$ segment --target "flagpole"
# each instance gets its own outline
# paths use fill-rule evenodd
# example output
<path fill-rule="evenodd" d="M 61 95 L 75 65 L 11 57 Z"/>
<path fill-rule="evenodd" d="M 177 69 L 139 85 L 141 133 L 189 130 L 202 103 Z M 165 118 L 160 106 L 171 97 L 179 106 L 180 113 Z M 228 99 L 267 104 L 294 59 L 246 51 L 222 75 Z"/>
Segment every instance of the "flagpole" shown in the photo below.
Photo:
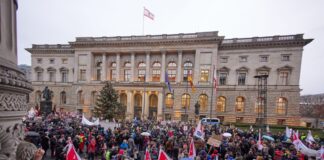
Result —
<path fill-rule="evenodd" d="M 215 65 L 213 65 L 213 72 L 212 85 L 211 89 L 212 89 L 211 93 L 211 97 L 210 110 L 210 118 L 212 118 L 212 108 L 213 100 L 214 88 L 214 84 L 215 70 Z"/>
<path fill-rule="evenodd" d="M 142 35 L 144 35 L 144 16 L 145 8 L 144 6 L 143 14 L 142 27 Z"/>

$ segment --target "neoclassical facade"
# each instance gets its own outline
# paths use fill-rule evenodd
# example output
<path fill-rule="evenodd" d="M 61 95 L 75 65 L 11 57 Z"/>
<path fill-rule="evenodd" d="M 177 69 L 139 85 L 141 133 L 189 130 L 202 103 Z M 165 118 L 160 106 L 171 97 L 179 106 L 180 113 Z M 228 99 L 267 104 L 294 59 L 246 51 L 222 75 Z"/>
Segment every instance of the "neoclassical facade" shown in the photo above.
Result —
<path fill-rule="evenodd" d="M 69 111 L 92 112 L 96 99 L 105 81 L 111 81 L 120 96 L 120 102 L 126 106 L 126 116 L 129 120 L 134 117 L 156 119 L 166 119 L 179 120 L 195 118 L 195 104 L 200 103 L 199 117 L 217 117 L 226 122 L 232 122 L 255 123 L 259 110 L 257 100 L 257 80 L 253 76 L 268 74 L 267 111 L 268 123 L 273 124 L 299 125 L 299 105 L 300 91 L 299 84 L 302 55 L 304 46 L 312 41 L 312 39 L 304 39 L 302 34 L 294 35 L 225 39 L 215 31 L 183 34 L 173 34 L 134 36 L 100 37 L 78 37 L 68 44 L 42 45 L 34 45 L 26 50 L 32 54 L 32 83 L 34 90 L 30 95 L 30 102 L 37 104 L 41 98 L 41 92 L 47 85 L 53 92 L 53 101 L 56 107 Z M 213 91 L 213 72 L 217 77 L 217 89 Z M 188 83 L 188 78 L 191 74 L 195 91 L 193 91 Z M 171 83 L 171 93 L 166 84 L 166 78 Z"/>

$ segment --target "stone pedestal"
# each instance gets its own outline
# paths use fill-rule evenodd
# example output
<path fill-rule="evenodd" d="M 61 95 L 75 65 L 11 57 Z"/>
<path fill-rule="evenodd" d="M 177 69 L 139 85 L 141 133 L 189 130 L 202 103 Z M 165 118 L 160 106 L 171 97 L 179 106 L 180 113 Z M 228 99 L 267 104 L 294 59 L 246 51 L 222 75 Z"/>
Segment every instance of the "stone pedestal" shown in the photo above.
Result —
<path fill-rule="evenodd" d="M 50 101 L 41 101 L 40 104 L 40 109 L 41 115 L 45 115 L 46 116 L 52 112 L 52 102 Z"/>

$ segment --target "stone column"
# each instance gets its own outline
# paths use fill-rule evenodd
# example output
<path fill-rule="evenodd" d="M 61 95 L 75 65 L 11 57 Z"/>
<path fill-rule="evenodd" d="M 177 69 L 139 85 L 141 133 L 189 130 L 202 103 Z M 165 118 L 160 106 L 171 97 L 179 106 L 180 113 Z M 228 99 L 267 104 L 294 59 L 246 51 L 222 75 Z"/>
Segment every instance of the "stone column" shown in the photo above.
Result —
<path fill-rule="evenodd" d="M 181 81 L 182 73 L 181 75 L 182 71 L 181 73 L 182 63 L 182 52 L 180 49 L 178 52 L 178 60 L 177 69 L 176 82 L 178 83 L 182 82 Z"/>
<path fill-rule="evenodd" d="M 107 74 L 106 76 L 107 72 L 107 66 L 106 57 L 106 53 L 103 53 L 102 66 L 102 67 L 101 81 L 106 81 L 107 79 Z"/>
<path fill-rule="evenodd" d="M 72 71 L 71 74 L 74 74 L 73 79 L 73 82 L 77 82 L 78 81 L 79 71 L 79 67 L 78 58 L 79 58 L 78 54 L 75 54 L 74 59 L 74 73 Z"/>
<path fill-rule="evenodd" d="M 119 74 L 120 70 L 120 53 L 117 53 L 116 56 L 116 66 L 117 64 L 116 69 L 116 81 L 117 83 L 120 79 L 120 72 Z"/>
<path fill-rule="evenodd" d="M 128 89 L 127 94 L 127 104 L 126 119 L 127 119 L 129 120 L 133 118 L 134 114 L 134 110 L 133 101 L 134 97 L 133 99 L 133 95 L 132 91 L 129 91 Z"/>
<path fill-rule="evenodd" d="M 163 115 L 162 111 L 163 107 L 163 101 L 164 101 L 162 92 L 160 91 L 158 94 L 158 103 L 157 114 L 157 118 L 158 120 L 162 120 L 163 119 Z"/>
<path fill-rule="evenodd" d="M 150 108 L 149 103 L 150 99 L 149 101 L 150 91 L 146 91 L 145 96 L 145 107 L 144 114 L 144 118 L 147 119 L 149 115 L 149 106 Z"/>
<path fill-rule="evenodd" d="M 133 51 L 131 54 L 131 77 L 130 82 L 134 82 L 135 80 L 135 72 L 134 74 L 135 70 L 135 54 Z"/>
<path fill-rule="evenodd" d="M 165 62 L 166 56 L 166 51 L 163 50 L 162 52 L 161 50 L 162 56 L 161 71 L 160 82 L 165 82 L 165 70 L 166 66 Z"/>
<path fill-rule="evenodd" d="M 151 79 L 150 66 L 151 66 L 150 61 L 150 52 L 146 52 L 146 69 L 145 82 L 149 82 Z"/>
<path fill-rule="evenodd" d="M 193 77 L 194 77 L 193 83 L 196 84 L 198 84 L 200 77 L 200 56 L 199 58 L 200 54 L 200 50 L 197 49 L 195 55 L 195 60 L 194 73 Z"/>

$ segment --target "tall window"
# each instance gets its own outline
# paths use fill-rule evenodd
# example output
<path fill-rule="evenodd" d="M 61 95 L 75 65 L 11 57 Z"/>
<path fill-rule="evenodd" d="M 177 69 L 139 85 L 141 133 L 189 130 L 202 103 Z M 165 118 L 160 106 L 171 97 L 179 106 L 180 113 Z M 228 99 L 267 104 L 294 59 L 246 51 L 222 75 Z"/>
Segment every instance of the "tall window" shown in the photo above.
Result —
<path fill-rule="evenodd" d="M 186 81 L 188 80 L 188 76 L 191 75 L 192 75 L 192 71 L 193 65 L 190 61 L 188 61 L 184 63 L 183 79 L 183 81 L 187 82 Z"/>
<path fill-rule="evenodd" d="M 171 93 L 170 93 L 166 94 L 166 96 L 165 103 L 166 107 L 171 108 L 173 107 L 173 97 Z"/>
<path fill-rule="evenodd" d="M 288 85 L 288 75 L 289 75 L 288 71 L 283 71 L 279 72 L 279 80 L 281 85 Z"/>
<path fill-rule="evenodd" d="M 60 69 L 61 75 L 61 82 L 68 82 L 68 69 L 63 67 L 63 68 Z"/>
<path fill-rule="evenodd" d="M 183 108 L 186 108 L 186 106 L 188 110 L 189 109 L 190 103 L 190 95 L 188 94 L 183 94 L 181 100 L 181 104 Z"/>
<path fill-rule="evenodd" d="M 286 98 L 282 97 L 280 97 L 277 101 L 277 108 L 276 110 L 277 114 L 285 115 L 286 114 L 287 106 L 288 102 Z"/>
<path fill-rule="evenodd" d="M 219 85 L 226 85 L 227 77 L 227 73 L 220 73 L 219 76 Z"/>
<path fill-rule="evenodd" d="M 145 80 L 146 68 L 146 64 L 144 62 L 140 62 L 138 66 L 139 70 L 138 71 L 138 81 L 144 82 Z"/>
<path fill-rule="evenodd" d="M 100 81 L 101 79 L 101 70 L 102 70 L 101 66 L 102 62 L 98 62 L 96 65 L 96 80 Z"/>
<path fill-rule="evenodd" d="M 216 108 L 217 112 L 225 112 L 226 104 L 226 98 L 222 96 L 221 96 L 217 98 L 217 110 Z"/>
<path fill-rule="evenodd" d="M 200 81 L 204 82 L 208 82 L 209 74 L 209 69 L 201 69 L 200 77 Z"/>
<path fill-rule="evenodd" d="M 128 81 L 126 82 L 130 81 L 131 75 L 131 70 L 129 69 L 125 69 L 124 72 L 124 81 Z"/>
<path fill-rule="evenodd" d="M 175 82 L 176 78 L 176 68 L 177 70 L 176 66 L 177 66 L 175 62 L 169 62 L 168 65 L 168 72 L 167 70 L 168 74 L 168 78 L 170 82 Z"/>
<path fill-rule="evenodd" d="M 199 99 L 200 111 L 205 112 L 207 111 L 208 100 L 208 96 L 205 94 L 201 94 L 199 97 Z"/>
<path fill-rule="evenodd" d="M 54 82 L 55 80 L 55 72 L 53 71 L 49 71 L 49 80 L 50 82 Z"/>
<path fill-rule="evenodd" d="M 61 104 L 66 104 L 66 92 L 64 91 L 63 90 L 60 94 L 60 100 Z"/>
<path fill-rule="evenodd" d="M 117 65 L 116 62 L 112 62 L 111 64 L 111 68 L 112 68 L 110 72 L 110 80 L 115 81 L 116 81 L 116 76 L 117 74 L 116 69 Z"/>
<path fill-rule="evenodd" d="M 84 104 L 84 96 L 82 90 L 80 91 L 78 91 L 77 98 L 77 103 L 80 105 Z"/>
<path fill-rule="evenodd" d="M 37 78 L 36 77 L 37 81 L 43 81 L 43 72 L 39 71 L 36 72 L 36 76 Z"/>
<path fill-rule="evenodd" d="M 96 100 L 97 102 L 98 95 L 96 91 L 92 91 L 94 92 L 91 92 L 91 105 L 96 105 Z"/>
<path fill-rule="evenodd" d="M 244 110 L 244 105 L 245 101 L 244 97 L 240 96 L 236 98 L 236 112 L 243 112 Z"/>
<path fill-rule="evenodd" d="M 155 82 L 159 82 L 160 80 L 161 70 L 161 66 L 160 62 L 154 62 L 152 66 L 153 67 L 152 72 L 152 81 Z"/>
<path fill-rule="evenodd" d="M 238 76 L 238 85 L 245 85 L 246 83 L 246 73 L 239 73 Z"/>
<path fill-rule="evenodd" d="M 86 70 L 84 69 L 80 69 L 80 79 L 81 81 L 85 81 L 86 79 Z"/>

